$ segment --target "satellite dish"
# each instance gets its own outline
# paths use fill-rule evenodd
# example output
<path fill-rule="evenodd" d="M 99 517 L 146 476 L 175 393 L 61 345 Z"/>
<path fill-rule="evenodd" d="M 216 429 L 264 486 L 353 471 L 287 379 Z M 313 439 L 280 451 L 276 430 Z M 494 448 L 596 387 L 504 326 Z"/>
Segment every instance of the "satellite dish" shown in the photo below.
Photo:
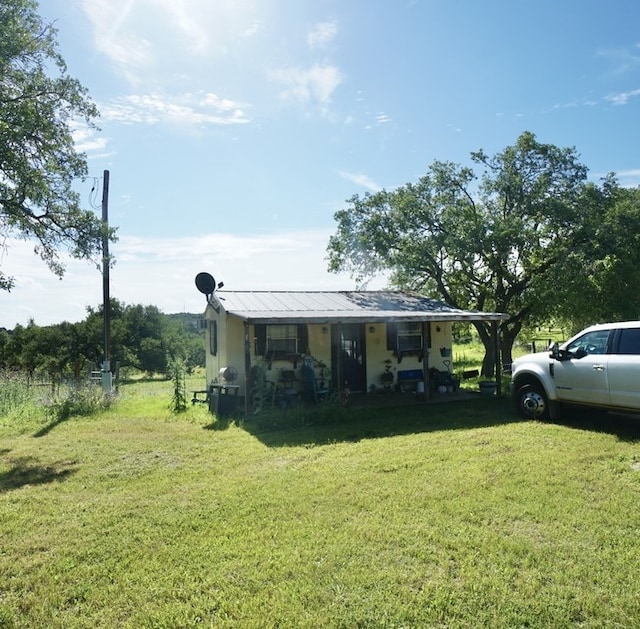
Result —
<path fill-rule="evenodd" d="M 202 293 L 206 295 L 212 295 L 216 288 L 216 284 L 215 280 L 211 274 L 205 272 L 201 272 L 196 275 L 195 279 L 195 283 L 198 290 Z"/>

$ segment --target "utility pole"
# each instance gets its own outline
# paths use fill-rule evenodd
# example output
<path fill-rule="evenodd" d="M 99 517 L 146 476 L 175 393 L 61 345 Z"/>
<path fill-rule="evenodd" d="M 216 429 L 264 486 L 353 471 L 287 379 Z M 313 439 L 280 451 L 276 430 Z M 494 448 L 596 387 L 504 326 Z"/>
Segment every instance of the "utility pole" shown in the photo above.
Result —
<path fill-rule="evenodd" d="M 110 281 L 109 272 L 110 266 L 108 229 L 109 225 L 108 216 L 109 176 L 109 170 L 104 170 L 103 175 L 102 218 L 103 227 L 102 244 L 102 252 L 103 298 L 103 317 L 104 339 L 104 358 L 101 377 L 103 392 L 110 392 L 112 388 L 112 375 L 110 367 L 110 357 L 111 351 L 110 342 L 111 338 L 110 325 L 111 314 L 110 309 Z"/>

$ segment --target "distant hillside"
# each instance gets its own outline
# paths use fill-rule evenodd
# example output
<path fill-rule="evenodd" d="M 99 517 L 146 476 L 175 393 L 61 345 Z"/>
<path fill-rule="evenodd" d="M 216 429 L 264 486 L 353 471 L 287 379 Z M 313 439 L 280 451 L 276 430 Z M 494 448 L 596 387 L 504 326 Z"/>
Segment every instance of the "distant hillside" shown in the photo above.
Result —
<path fill-rule="evenodd" d="M 165 314 L 164 316 L 171 320 L 178 321 L 182 322 L 185 326 L 196 331 L 200 331 L 202 328 L 201 323 L 203 319 L 202 314 L 194 313 L 176 313 L 172 314 Z"/>

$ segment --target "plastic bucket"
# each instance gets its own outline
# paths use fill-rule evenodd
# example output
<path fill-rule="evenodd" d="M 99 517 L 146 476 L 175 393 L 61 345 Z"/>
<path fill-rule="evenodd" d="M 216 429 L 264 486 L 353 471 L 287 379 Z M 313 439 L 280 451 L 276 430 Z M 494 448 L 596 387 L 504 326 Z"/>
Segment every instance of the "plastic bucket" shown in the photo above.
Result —
<path fill-rule="evenodd" d="M 497 388 L 497 383 L 494 381 L 483 381 L 479 383 L 479 387 L 481 395 L 491 396 L 495 395 Z"/>

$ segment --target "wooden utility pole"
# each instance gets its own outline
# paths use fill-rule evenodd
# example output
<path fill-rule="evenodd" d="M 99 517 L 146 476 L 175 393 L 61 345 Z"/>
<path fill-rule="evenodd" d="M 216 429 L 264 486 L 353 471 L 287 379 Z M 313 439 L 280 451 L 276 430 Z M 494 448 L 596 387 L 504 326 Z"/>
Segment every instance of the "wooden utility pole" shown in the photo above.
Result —
<path fill-rule="evenodd" d="M 109 171 L 105 170 L 103 174 L 102 219 L 103 226 L 102 247 L 102 264 L 103 286 L 103 317 L 104 339 L 104 360 L 102 368 L 102 377 L 103 391 L 111 390 L 112 382 L 110 365 L 111 343 L 110 318 L 111 320 L 110 301 L 110 282 L 109 271 L 110 267 L 108 227 L 109 227 L 108 214 L 109 180 Z"/>

